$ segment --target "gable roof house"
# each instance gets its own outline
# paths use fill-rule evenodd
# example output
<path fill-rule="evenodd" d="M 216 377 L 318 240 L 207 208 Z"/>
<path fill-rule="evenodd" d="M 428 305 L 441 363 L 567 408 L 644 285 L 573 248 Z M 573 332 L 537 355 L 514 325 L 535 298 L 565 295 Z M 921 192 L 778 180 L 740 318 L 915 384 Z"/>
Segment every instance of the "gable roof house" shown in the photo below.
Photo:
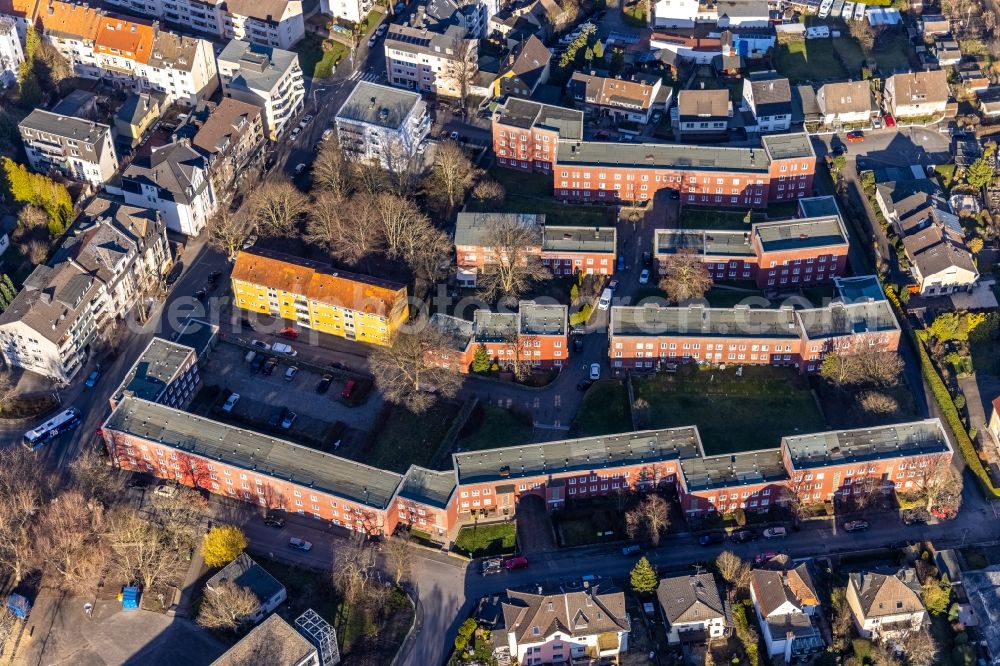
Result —
<path fill-rule="evenodd" d="M 933 50 L 938 63 L 941 67 L 945 67 L 957 64 L 962 60 L 962 53 L 958 42 L 953 38 L 945 36 L 935 38 Z"/>
<path fill-rule="evenodd" d="M 508 590 L 502 608 L 504 627 L 501 631 L 505 633 L 511 658 L 522 664 L 533 664 L 569 662 L 582 657 L 589 657 L 595 661 L 611 658 L 627 651 L 630 623 L 625 608 L 625 598 L 622 592 L 600 593 L 598 585 L 578 592 L 566 592 L 548 595 Z"/>
<path fill-rule="evenodd" d="M 654 76 L 635 75 L 632 79 L 626 79 L 601 76 L 575 71 L 567 86 L 570 95 L 587 113 L 609 117 L 616 121 L 630 121 L 644 124 L 649 122 L 654 107 L 663 106 L 663 102 L 658 101 L 661 91 L 661 78 Z M 667 89 L 667 107 L 671 90 Z"/>
<path fill-rule="evenodd" d="M 286 589 L 282 584 L 244 552 L 209 579 L 206 585 L 206 593 L 217 593 L 220 587 L 228 583 L 249 589 L 257 599 L 259 605 L 248 618 L 253 624 L 257 624 L 278 607 L 287 597 Z"/>
<path fill-rule="evenodd" d="M 206 157 L 215 192 L 228 195 L 233 191 L 233 187 L 244 171 L 262 159 L 266 138 L 262 112 L 258 106 L 227 97 L 222 99 L 218 105 L 210 104 L 205 106 L 206 116 L 191 139 L 191 147 Z"/>
<path fill-rule="evenodd" d="M 856 628 L 863 637 L 890 640 L 904 639 L 911 631 L 919 631 L 927 618 L 927 612 L 921 600 L 921 587 L 913 568 L 904 568 L 896 572 L 887 574 L 868 572 L 850 574 L 847 592 L 847 600 Z"/>
<path fill-rule="evenodd" d="M 861 122 L 867 121 L 871 116 L 873 108 L 871 88 L 868 81 L 859 81 L 855 82 L 847 82 L 827 83 L 820 87 L 816 94 L 816 100 L 824 123 L 828 125 Z"/>
<path fill-rule="evenodd" d="M 1000 116 L 1000 88 L 988 88 L 977 93 L 977 99 L 980 110 L 984 116 L 993 117 Z"/>
<path fill-rule="evenodd" d="M 717 90 L 683 90 L 678 93 L 677 115 L 675 125 L 679 127 L 682 140 L 686 137 L 723 137 L 728 133 L 729 123 L 733 115 L 733 106 L 727 89 Z"/>
<path fill-rule="evenodd" d="M 764 133 L 789 131 L 792 123 L 792 97 L 788 79 L 778 76 L 775 71 L 751 73 L 744 79 L 742 105 L 744 110 L 749 111 L 754 119 L 754 125 L 746 129 Z"/>
<path fill-rule="evenodd" d="M 682 642 L 702 642 L 707 639 L 721 637 L 726 634 L 728 625 L 725 609 L 714 576 L 710 573 L 695 574 L 661 579 L 656 592 L 668 631 L 668 642 L 674 644 Z"/>
<path fill-rule="evenodd" d="M 886 106 L 895 117 L 932 116 L 945 111 L 949 95 L 949 89 L 946 70 L 934 70 L 913 73 L 895 74 L 886 80 L 884 91 Z"/>
<path fill-rule="evenodd" d="M 536 35 L 532 35 L 510 53 L 508 65 L 503 68 L 493 84 L 493 96 L 498 97 L 510 96 L 528 98 L 534 94 L 539 85 L 543 85 L 548 82 L 552 55 L 542 41 Z"/>
<path fill-rule="evenodd" d="M 115 127 L 118 132 L 119 140 L 122 144 L 127 143 L 129 147 L 134 149 L 140 144 L 146 132 L 153 123 L 160 118 L 166 107 L 166 97 L 157 91 L 131 93 L 114 117 Z"/>
<path fill-rule="evenodd" d="M 817 652 L 825 646 L 822 636 L 812 617 L 817 614 L 820 604 L 818 594 L 805 563 L 786 570 L 756 569 L 752 571 L 750 586 L 751 596 L 760 627 L 766 643 L 769 656 L 783 655 L 786 663 L 791 663 L 794 658 Z"/>

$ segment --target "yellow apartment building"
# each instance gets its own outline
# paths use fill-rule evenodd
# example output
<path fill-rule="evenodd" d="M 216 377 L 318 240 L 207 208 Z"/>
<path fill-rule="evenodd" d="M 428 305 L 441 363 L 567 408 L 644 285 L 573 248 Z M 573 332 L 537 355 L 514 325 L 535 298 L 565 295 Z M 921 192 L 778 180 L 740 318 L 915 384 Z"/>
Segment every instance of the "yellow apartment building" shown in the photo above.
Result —
<path fill-rule="evenodd" d="M 232 285 L 235 305 L 239 308 L 280 318 L 299 326 L 351 340 L 379 345 L 390 345 L 394 331 L 408 318 L 407 292 L 404 285 L 368 276 L 345 272 L 324 264 L 265 250 L 255 249 L 238 253 L 232 275 Z"/>

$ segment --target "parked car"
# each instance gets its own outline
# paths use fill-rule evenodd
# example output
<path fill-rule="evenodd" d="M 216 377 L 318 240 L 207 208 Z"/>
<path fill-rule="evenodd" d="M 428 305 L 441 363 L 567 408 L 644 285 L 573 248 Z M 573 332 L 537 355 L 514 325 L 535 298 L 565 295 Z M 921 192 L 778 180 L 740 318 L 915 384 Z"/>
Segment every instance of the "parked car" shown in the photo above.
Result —
<path fill-rule="evenodd" d="M 334 130 L 331 128 L 327 128 L 322 134 L 321 139 L 322 141 L 326 141 L 330 139 L 333 134 Z"/>
<path fill-rule="evenodd" d="M 640 274 L 638 282 L 643 285 L 648 284 L 650 277 L 650 273 L 649 269 L 643 269 Z"/>
<path fill-rule="evenodd" d="M 242 249 L 248 249 L 257 243 L 258 237 L 256 234 L 250 234 L 245 240 L 242 246 Z"/>
<path fill-rule="evenodd" d="M 285 416 L 287 409 L 283 407 L 275 407 L 272 412 L 268 420 L 267 425 L 273 427 L 277 427 L 281 423 Z"/>
<path fill-rule="evenodd" d="M 584 347 L 584 341 L 582 336 L 573 336 L 573 348 L 574 352 L 579 353 L 583 351 Z"/>
<path fill-rule="evenodd" d="M 263 366 L 265 363 L 266 357 L 262 354 L 258 354 L 252 360 L 250 367 L 251 374 L 255 374 L 261 371 Z"/>
<path fill-rule="evenodd" d="M 417 154 L 421 155 L 425 153 L 428 143 L 426 139 L 423 139 L 418 145 L 416 149 Z"/>
<path fill-rule="evenodd" d="M 294 412 L 288 411 L 280 424 L 281 428 L 285 430 L 289 430 L 297 419 L 297 414 Z"/>
<path fill-rule="evenodd" d="M 228 398 L 223 405 L 222 410 L 227 413 L 231 413 L 241 396 L 237 393 L 233 392 Z"/>
<path fill-rule="evenodd" d="M 293 327 L 286 327 L 279 332 L 280 336 L 293 340 L 298 338 L 299 332 Z"/>
<path fill-rule="evenodd" d="M 613 295 L 613 290 L 610 288 L 605 288 L 603 291 L 598 304 L 598 310 L 605 311 L 609 309 Z"/>
<path fill-rule="evenodd" d="M 320 394 L 325 394 L 329 389 L 331 385 L 333 380 L 333 376 L 329 374 L 322 375 L 322 377 L 316 388 L 316 392 Z"/>
<path fill-rule="evenodd" d="M 294 173 L 296 176 L 301 174 L 307 167 L 308 166 L 304 163 L 298 163 L 294 169 Z"/>
<path fill-rule="evenodd" d="M 300 127 L 304 128 L 313 120 L 314 116 L 311 114 L 306 114 L 302 119 L 300 123 Z"/>
<path fill-rule="evenodd" d="M 289 548 L 302 551 L 307 552 L 312 549 L 312 543 L 308 541 L 298 538 L 293 537 L 289 539 L 288 546 Z"/>
<path fill-rule="evenodd" d="M 377 35 L 371 35 L 373 36 L 369 38 L 367 42 L 369 48 L 373 48 L 376 45 L 377 41 Z"/>
<path fill-rule="evenodd" d="M 600 379 L 600 375 L 601 369 L 599 363 L 591 363 L 589 377 L 592 381 L 596 381 Z"/>
<path fill-rule="evenodd" d="M 772 527 L 764 530 L 762 534 L 765 539 L 769 539 L 784 538 L 787 534 L 787 530 L 783 527 Z"/>
<path fill-rule="evenodd" d="M 622 547 L 622 554 L 626 556 L 635 555 L 641 553 L 641 547 L 636 544 L 632 544 Z"/>
<path fill-rule="evenodd" d="M 646 267 L 651 267 L 652 263 L 652 253 L 648 251 L 644 251 L 642 254 L 642 264 Z"/>
<path fill-rule="evenodd" d="M 524 555 L 507 558 L 504 562 L 504 567 L 509 571 L 519 569 L 527 568 L 529 564 L 528 560 Z"/>
<path fill-rule="evenodd" d="M 616 279 L 611 279 L 608 284 L 607 289 L 611 289 L 609 290 L 614 291 L 617 289 L 619 285 L 619 281 Z"/>
<path fill-rule="evenodd" d="M 725 539 L 724 533 L 718 532 L 712 532 L 710 533 L 700 536 L 698 542 L 700 546 L 707 546 L 722 543 Z"/>
<path fill-rule="evenodd" d="M 867 530 L 869 527 L 869 522 L 862 520 L 847 521 L 843 526 L 844 531 L 849 532 L 858 532 Z"/>
<path fill-rule="evenodd" d="M 264 341 L 258 340 L 253 340 L 250 344 L 251 346 L 256 347 L 262 349 L 266 351 L 271 349 L 270 345 Z"/>
<path fill-rule="evenodd" d="M 493 558 L 482 562 L 480 567 L 481 575 L 485 576 L 500 573 L 503 571 L 503 561 L 499 558 Z"/>
<path fill-rule="evenodd" d="M 626 259 L 624 255 L 619 255 L 617 259 L 617 270 L 621 271 L 626 270 Z"/>
<path fill-rule="evenodd" d="M 341 397 L 346 400 L 352 397 L 357 385 L 357 381 L 350 379 L 345 382 L 344 388 L 341 393 Z"/>
<path fill-rule="evenodd" d="M 885 127 L 890 128 L 894 127 L 896 123 L 894 117 L 891 115 L 885 115 L 884 118 Z"/>
<path fill-rule="evenodd" d="M 777 553 L 773 551 L 765 551 L 756 555 L 754 559 L 754 563 L 758 565 L 764 564 L 777 556 Z"/>
<path fill-rule="evenodd" d="M 287 368 L 284 374 L 284 381 L 291 382 L 297 374 L 298 370 L 297 366 L 291 366 Z"/>
<path fill-rule="evenodd" d="M 449 138 L 453 141 L 459 141 L 460 137 L 459 133 L 456 131 L 451 131 L 449 134 Z"/>
<path fill-rule="evenodd" d="M 85 382 L 85 386 L 88 388 L 94 388 L 99 380 L 102 373 L 98 370 L 93 370 L 88 376 Z"/>
<path fill-rule="evenodd" d="M 179 278 L 183 271 L 184 266 L 182 262 L 177 262 L 170 271 L 165 278 L 165 284 L 168 286 L 172 286 Z"/>
<path fill-rule="evenodd" d="M 745 530 L 738 530 L 731 535 L 731 540 L 736 543 L 744 543 L 754 541 L 757 537 L 756 533 L 751 530 L 743 529 Z"/>
<path fill-rule="evenodd" d="M 283 343 L 274 343 L 271 349 L 272 351 L 290 356 L 295 357 L 297 353 L 290 345 Z"/>
<path fill-rule="evenodd" d="M 853 143 L 858 142 L 863 142 L 865 137 L 863 131 L 851 131 L 853 132 L 848 132 L 846 136 L 848 141 Z"/>
<path fill-rule="evenodd" d="M 581 391 L 585 391 L 589 389 L 594 383 L 594 381 L 589 379 L 584 379 L 577 383 L 577 389 Z"/>
<path fill-rule="evenodd" d="M 384 34 L 385 33 L 387 29 L 387 25 L 384 23 L 379 25 L 376 29 L 375 34 L 376 34 L 380 36 Z"/>
<path fill-rule="evenodd" d="M 264 525 L 278 529 L 283 527 L 285 523 L 284 519 L 282 518 L 272 516 L 264 517 Z"/>
<path fill-rule="evenodd" d="M 261 369 L 262 374 L 269 376 L 273 373 L 277 365 L 277 359 L 274 357 L 269 357 L 264 363 Z"/>
<path fill-rule="evenodd" d="M 176 487 L 171 485 L 161 484 L 154 490 L 154 494 L 163 497 L 173 497 L 176 493 Z"/>
<path fill-rule="evenodd" d="M 293 142 L 297 139 L 301 132 L 301 130 L 299 127 L 295 127 L 291 132 L 289 136 L 289 140 Z"/>

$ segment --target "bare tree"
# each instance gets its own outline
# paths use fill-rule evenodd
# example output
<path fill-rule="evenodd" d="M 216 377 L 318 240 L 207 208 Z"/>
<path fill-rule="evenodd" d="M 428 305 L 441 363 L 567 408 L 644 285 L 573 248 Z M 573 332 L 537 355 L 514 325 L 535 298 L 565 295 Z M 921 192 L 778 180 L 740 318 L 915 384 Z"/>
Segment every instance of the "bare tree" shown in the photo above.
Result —
<path fill-rule="evenodd" d="M 906 655 L 908 666 L 933 666 L 938 663 L 941 650 L 938 643 L 928 630 L 921 629 L 909 633 L 904 640 L 902 645 L 903 651 Z"/>
<path fill-rule="evenodd" d="M 51 489 L 51 484 L 38 457 L 33 452 L 21 447 L 0 450 L 0 568 L 9 574 L 13 585 L 18 584 L 28 570 L 35 556 L 34 526 L 41 508 Z"/>
<path fill-rule="evenodd" d="M 833 637 L 834 645 L 840 650 L 846 649 L 851 636 L 851 631 L 853 624 L 853 618 L 851 610 L 846 597 L 846 588 L 842 587 L 836 587 L 831 592 L 831 601 L 833 612 L 831 623 L 831 632 Z"/>
<path fill-rule="evenodd" d="M 525 292 L 533 282 L 546 278 L 548 274 L 534 250 L 541 247 L 540 230 L 532 223 L 526 221 L 522 216 L 515 214 L 499 216 L 491 225 L 483 242 L 484 246 L 490 248 L 482 274 L 478 278 L 479 293 L 486 301 L 493 301 L 500 297 L 517 298 Z"/>
<path fill-rule="evenodd" d="M 856 39 L 866 55 L 870 53 L 875 43 L 875 34 L 870 24 L 866 21 L 848 21 L 848 25 L 851 36 Z"/>
<path fill-rule="evenodd" d="M 647 497 L 637 506 L 626 513 L 626 527 L 630 538 L 638 538 L 642 536 L 655 546 L 659 544 L 661 537 L 669 527 L 670 522 L 669 513 L 669 506 L 663 498 L 655 493 Z"/>
<path fill-rule="evenodd" d="M 491 179 L 484 179 L 477 183 L 472 190 L 473 197 L 491 210 L 500 210 L 506 198 L 506 190 L 498 181 Z"/>
<path fill-rule="evenodd" d="M 962 478 L 951 465 L 949 461 L 939 456 L 926 455 L 918 457 L 910 461 L 913 482 L 917 489 L 917 494 L 924 500 L 926 510 L 930 511 L 943 507 L 947 507 L 956 510 L 960 507 L 963 484 Z"/>
<path fill-rule="evenodd" d="M 18 228 L 14 235 L 23 234 L 29 234 L 37 230 L 47 230 L 49 218 L 45 210 L 40 207 L 29 204 L 25 206 L 18 212 L 17 219 Z"/>
<path fill-rule="evenodd" d="M 105 526 L 104 506 L 93 500 L 87 500 L 79 491 L 69 491 L 63 493 L 46 505 L 39 520 L 35 525 L 34 533 L 37 549 L 44 565 L 59 577 L 66 588 L 76 592 L 89 591 L 97 582 L 106 561 L 106 549 L 103 537 Z"/>
<path fill-rule="evenodd" d="M 877 391 L 864 391 L 858 395 L 858 405 L 865 413 L 869 414 L 882 415 L 895 413 L 899 408 L 899 404 L 897 400 L 891 396 Z"/>
<path fill-rule="evenodd" d="M 334 587 L 349 605 L 356 607 L 364 604 L 371 589 L 376 586 L 375 573 L 370 565 L 370 561 L 367 552 L 358 542 L 352 541 L 338 548 L 336 552 L 336 558 L 331 576 Z"/>
<path fill-rule="evenodd" d="M 705 264 L 698 255 L 691 251 L 681 251 L 666 258 L 662 263 L 660 269 L 661 278 L 659 284 L 660 288 L 665 291 L 669 300 L 678 303 L 701 298 L 711 289 L 713 282 Z"/>
<path fill-rule="evenodd" d="M 456 37 L 451 43 L 449 49 L 451 57 L 446 61 L 442 71 L 439 75 L 447 90 L 438 93 L 449 97 L 449 92 L 458 95 L 463 114 L 478 71 L 478 55 L 477 40 Z"/>
<path fill-rule="evenodd" d="M 337 201 L 345 200 L 349 196 L 353 189 L 350 164 L 340 145 L 338 137 L 334 135 L 324 143 L 312 165 L 312 173 L 314 188 L 321 188 L 325 194 Z"/>
<path fill-rule="evenodd" d="M 716 565 L 721 576 L 734 588 L 738 590 L 748 587 L 750 581 L 751 571 L 751 567 L 732 551 L 726 550 L 720 553 L 716 559 Z"/>
<path fill-rule="evenodd" d="M 389 139 L 383 146 L 382 153 L 386 170 L 386 177 L 393 192 L 402 196 L 410 196 L 416 191 L 423 164 L 423 158 L 417 151 L 415 146 L 407 143 L 397 137 Z"/>
<path fill-rule="evenodd" d="M 356 191 L 373 196 L 383 192 L 388 186 L 388 180 L 386 172 L 379 163 L 371 160 L 356 160 L 351 163 L 351 178 Z"/>
<path fill-rule="evenodd" d="M 368 196 L 358 196 L 346 201 L 338 199 L 335 195 L 325 192 L 317 197 L 308 214 L 305 239 L 322 247 L 336 258 L 354 265 L 366 256 L 379 252 L 383 243 L 379 220 L 361 201 L 368 202 Z"/>
<path fill-rule="evenodd" d="M 7 369 L 2 369 L 0 376 L 0 413 L 6 411 L 13 400 L 17 397 L 18 393 L 17 383 Z"/>
<path fill-rule="evenodd" d="M 31 238 L 21 244 L 20 249 L 23 255 L 27 257 L 30 263 L 37 265 L 45 262 L 48 256 L 49 246 L 43 241 L 37 238 Z"/>
<path fill-rule="evenodd" d="M 982 13 L 981 19 L 986 31 L 992 34 L 996 27 L 997 21 L 995 12 L 991 10 L 987 10 Z"/>
<path fill-rule="evenodd" d="M 413 200 L 387 192 L 383 192 L 370 199 L 369 204 L 377 218 L 381 223 L 381 230 L 386 254 L 391 258 L 405 258 L 413 249 L 413 244 L 430 223 Z"/>
<path fill-rule="evenodd" d="M 162 580 L 178 572 L 182 562 L 181 553 L 169 544 L 168 535 L 161 527 L 142 516 L 133 507 L 121 507 L 109 514 L 107 527 L 109 543 L 115 555 L 109 561 L 119 572 L 125 580 L 141 580 L 144 589 L 150 590 Z"/>
<path fill-rule="evenodd" d="M 210 246 L 226 254 L 228 261 L 234 260 L 248 234 L 246 220 L 243 215 L 233 215 L 227 206 L 223 206 L 212 218 L 207 225 L 208 239 Z"/>
<path fill-rule="evenodd" d="M 260 606 L 260 602 L 255 594 L 247 587 L 239 586 L 232 582 L 227 581 L 211 588 L 206 586 L 196 622 L 207 629 L 235 632 L 246 624 Z"/>
<path fill-rule="evenodd" d="M 295 229 L 297 221 L 310 209 L 307 197 L 303 194 L 289 181 L 266 183 L 250 195 L 248 203 L 251 218 L 262 232 L 275 236 L 290 235 Z"/>
<path fill-rule="evenodd" d="M 410 561 L 413 555 L 411 548 L 405 540 L 397 538 L 388 538 L 383 543 L 382 553 L 385 557 L 387 565 L 393 574 L 395 583 L 398 587 L 410 572 Z"/>
<path fill-rule="evenodd" d="M 867 344 L 863 338 L 852 349 L 839 350 L 824 357 L 820 370 L 820 375 L 837 386 L 847 386 L 864 384 L 885 387 L 897 385 L 904 366 L 901 356 L 897 352 L 882 350 Z"/>
<path fill-rule="evenodd" d="M 369 364 L 377 385 L 386 400 L 402 406 L 415 413 L 422 413 L 435 402 L 437 395 L 454 397 L 463 379 L 458 372 L 434 365 L 434 356 L 447 345 L 441 332 L 429 326 L 424 326 L 420 332 L 401 331 L 397 334 L 391 346 L 376 349 L 369 358 Z"/>
<path fill-rule="evenodd" d="M 440 143 L 434 153 L 434 158 L 429 175 L 425 181 L 424 187 L 430 199 L 445 216 L 449 217 L 458 205 L 463 201 L 468 190 L 473 184 L 478 173 L 460 145 L 450 140 Z"/>
<path fill-rule="evenodd" d="M 417 279 L 432 284 L 441 280 L 449 274 L 454 254 L 454 247 L 450 238 L 446 233 L 433 227 L 429 223 L 419 231 L 407 253 L 406 260 Z"/>
<path fill-rule="evenodd" d="M 73 487 L 89 499 L 95 499 L 105 505 L 110 505 L 119 499 L 126 486 L 129 474 L 119 468 L 112 466 L 108 460 L 93 448 L 87 447 L 70 466 L 71 477 L 73 482 Z"/>

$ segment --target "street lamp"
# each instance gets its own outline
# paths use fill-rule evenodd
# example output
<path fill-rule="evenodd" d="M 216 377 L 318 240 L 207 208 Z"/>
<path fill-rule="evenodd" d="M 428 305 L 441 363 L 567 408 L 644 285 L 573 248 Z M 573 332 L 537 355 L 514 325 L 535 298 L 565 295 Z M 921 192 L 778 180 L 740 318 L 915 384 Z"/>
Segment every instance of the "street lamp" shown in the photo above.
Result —
<path fill-rule="evenodd" d="M 321 91 L 325 92 L 328 89 L 324 88 L 314 88 L 312 92 L 314 104 L 314 106 L 318 111 L 317 93 Z"/>

